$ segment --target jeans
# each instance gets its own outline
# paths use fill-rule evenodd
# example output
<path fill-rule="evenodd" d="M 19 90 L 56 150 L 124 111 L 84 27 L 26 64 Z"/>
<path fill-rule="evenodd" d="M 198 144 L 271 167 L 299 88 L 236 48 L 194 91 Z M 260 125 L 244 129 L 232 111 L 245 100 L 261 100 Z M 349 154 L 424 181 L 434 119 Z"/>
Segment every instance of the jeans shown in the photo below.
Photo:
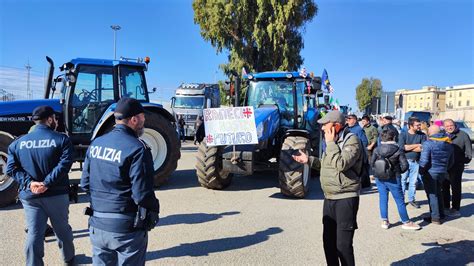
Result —
<path fill-rule="evenodd" d="M 379 199 L 380 213 L 382 220 L 388 220 L 388 195 L 389 191 L 390 191 L 394 199 L 397 206 L 398 212 L 401 219 L 402 223 L 406 223 L 409 222 L 409 218 L 404 200 L 403 191 L 402 193 L 401 177 L 396 177 L 398 178 L 394 178 L 386 180 L 381 180 L 377 178 L 375 179 L 378 190 L 379 195 Z"/>
<path fill-rule="evenodd" d="M 49 218 L 53 229 L 57 238 L 57 242 L 61 252 L 63 261 L 66 262 L 74 258 L 75 254 L 73 242 L 73 237 L 72 230 L 68 222 L 69 204 L 69 198 L 67 194 L 54 196 L 34 198 L 32 199 L 21 199 L 22 204 L 25 212 L 26 222 L 28 230 L 26 244 L 25 242 L 26 265 L 43 265 L 44 249 L 44 237 L 48 216 Z"/>
<path fill-rule="evenodd" d="M 327 266 L 339 265 L 339 261 L 343 265 L 355 265 L 353 245 L 353 239 L 355 231 L 357 228 L 357 215 L 359 204 L 359 197 L 351 197 L 353 198 L 348 198 L 336 200 L 325 199 L 323 206 L 323 243 Z"/>
<path fill-rule="evenodd" d="M 90 226 L 89 231 L 92 246 L 93 258 L 92 256 L 93 265 L 145 265 L 148 240 L 147 231 L 141 230 L 128 233 L 121 233 L 109 232 Z"/>
<path fill-rule="evenodd" d="M 181 127 L 180 126 L 179 131 L 180 139 L 183 141 L 185 141 L 185 129 Z"/>
<path fill-rule="evenodd" d="M 441 190 L 442 184 L 446 176 L 446 173 L 438 174 L 431 174 L 427 173 L 423 175 L 423 179 L 425 191 L 427 195 L 430 210 L 431 218 L 437 220 L 444 217 L 444 210 L 443 195 Z"/>
<path fill-rule="evenodd" d="M 462 189 L 462 176 L 464 169 L 464 165 L 455 165 L 450 169 L 449 174 L 449 179 L 443 181 L 443 191 L 444 207 L 448 209 L 451 205 L 453 209 L 459 211 L 460 209 Z M 452 196 L 451 198 L 450 188 L 452 191 Z"/>
<path fill-rule="evenodd" d="M 401 181 L 403 194 L 404 196 L 407 189 L 406 190 L 407 183 L 408 185 L 408 201 L 410 202 L 415 201 L 416 185 L 417 180 L 419 173 L 419 165 L 417 161 L 412 160 L 408 160 L 409 167 L 408 170 L 401 175 Z"/>

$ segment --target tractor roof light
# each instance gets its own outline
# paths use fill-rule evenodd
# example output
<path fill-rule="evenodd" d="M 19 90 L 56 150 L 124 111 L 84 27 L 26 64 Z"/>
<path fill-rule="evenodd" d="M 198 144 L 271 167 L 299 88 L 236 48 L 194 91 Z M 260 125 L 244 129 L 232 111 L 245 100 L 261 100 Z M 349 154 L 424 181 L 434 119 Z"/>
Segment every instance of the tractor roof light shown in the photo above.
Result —
<path fill-rule="evenodd" d="M 144 62 L 147 64 L 151 63 L 150 62 L 150 57 L 147 56 L 144 58 Z"/>
<path fill-rule="evenodd" d="M 253 75 L 250 74 L 246 77 L 250 80 L 254 79 L 253 78 Z"/>
<path fill-rule="evenodd" d="M 290 79 L 294 76 L 290 73 L 287 73 L 286 76 L 289 80 Z"/>

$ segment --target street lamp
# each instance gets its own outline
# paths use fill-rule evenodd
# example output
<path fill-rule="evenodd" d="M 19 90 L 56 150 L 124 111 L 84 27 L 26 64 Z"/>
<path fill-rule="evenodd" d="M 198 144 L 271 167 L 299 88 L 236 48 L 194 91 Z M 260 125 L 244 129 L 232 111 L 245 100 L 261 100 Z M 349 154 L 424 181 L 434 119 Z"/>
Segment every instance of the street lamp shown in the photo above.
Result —
<path fill-rule="evenodd" d="M 116 32 L 122 28 L 118 25 L 112 25 L 110 26 L 111 28 L 114 32 L 114 61 L 116 58 Z"/>

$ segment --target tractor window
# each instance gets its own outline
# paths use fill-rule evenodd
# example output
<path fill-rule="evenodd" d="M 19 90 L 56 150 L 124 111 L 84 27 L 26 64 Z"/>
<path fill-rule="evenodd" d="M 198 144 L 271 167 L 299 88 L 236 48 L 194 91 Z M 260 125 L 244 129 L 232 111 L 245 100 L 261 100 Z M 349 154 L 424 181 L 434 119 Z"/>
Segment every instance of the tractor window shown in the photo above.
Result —
<path fill-rule="evenodd" d="M 294 120 L 294 116 L 293 89 L 293 81 L 283 81 L 251 81 L 247 94 L 248 94 L 248 105 L 257 108 L 261 105 L 265 105 L 269 104 L 278 106 L 281 116 L 281 125 L 288 127 L 293 127 Z"/>
<path fill-rule="evenodd" d="M 121 97 L 129 97 L 134 98 L 138 100 L 147 100 L 145 89 L 146 91 L 145 81 L 142 69 L 131 68 L 121 67 L 120 70 L 120 79 Z"/>
<path fill-rule="evenodd" d="M 304 93 L 306 88 L 305 83 L 304 81 L 300 81 L 296 82 L 297 105 L 298 117 L 298 128 L 300 128 L 303 126 L 304 108 Z"/>
<path fill-rule="evenodd" d="M 72 108 L 72 133 L 91 133 L 97 122 L 110 104 L 114 101 L 113 78 L 113 68 L 93 66 L 79 66 L 77 79 L 70 103 Z"/>

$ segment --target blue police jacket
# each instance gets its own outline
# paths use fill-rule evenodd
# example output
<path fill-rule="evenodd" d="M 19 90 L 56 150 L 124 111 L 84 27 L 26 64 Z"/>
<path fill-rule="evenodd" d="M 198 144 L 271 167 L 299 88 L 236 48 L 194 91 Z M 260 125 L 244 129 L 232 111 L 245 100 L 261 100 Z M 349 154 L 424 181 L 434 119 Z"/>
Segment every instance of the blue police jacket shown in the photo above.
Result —
<path fill-rule="evenodd" d="M 355 126 L 350 127 L 348 126 L 349 131 L 352 133 L 357 135 L 361 141 L 365 149 L 368 145 L 368 140 L 365 134 L 365 132 L 362 127 L 361 127 L 357 124 L 353 125 Z"/>
<path fill-rule="evenodd" d="M 73 147 L 71 142 L 65 134 L 59 133 L 47 126 L 39 123 L 32 132 L 17 139 L 9 146 L 7 168 L 6 173 L 18 182 L 20 193 L 19 195 L 21 199 L 26 199 L 51 196 L 63 194 L 67 194 L 69 189 L 69 181 L 68 174 L 73 162 Z M 33 194 L 30 189 L 30 184 L 32 181 L 43 182 L 48 189 L 47 191 L 41 194 Z"/>
<path fill-rule="evenodd" d="M 91 207 L 95 212 L 127 214 L 130 218 L 105 218 L 92 216 L 89 221 L 91 226 L 107 231 L 121 233 L 133 231 L 133 220 L 139 206 L 143 207 L 150 211 L 159 212 L 159 202 L 154 193 L 153 186 L 153 174 L 154 170 L 151 152 L 144 142 L 140 140 L 132 129 L 124 125 L 116 125 L 112 131 L 94 140 L 88 149 L 85 160 L 81 180 L 81 188 L 90 194 Z"/>

